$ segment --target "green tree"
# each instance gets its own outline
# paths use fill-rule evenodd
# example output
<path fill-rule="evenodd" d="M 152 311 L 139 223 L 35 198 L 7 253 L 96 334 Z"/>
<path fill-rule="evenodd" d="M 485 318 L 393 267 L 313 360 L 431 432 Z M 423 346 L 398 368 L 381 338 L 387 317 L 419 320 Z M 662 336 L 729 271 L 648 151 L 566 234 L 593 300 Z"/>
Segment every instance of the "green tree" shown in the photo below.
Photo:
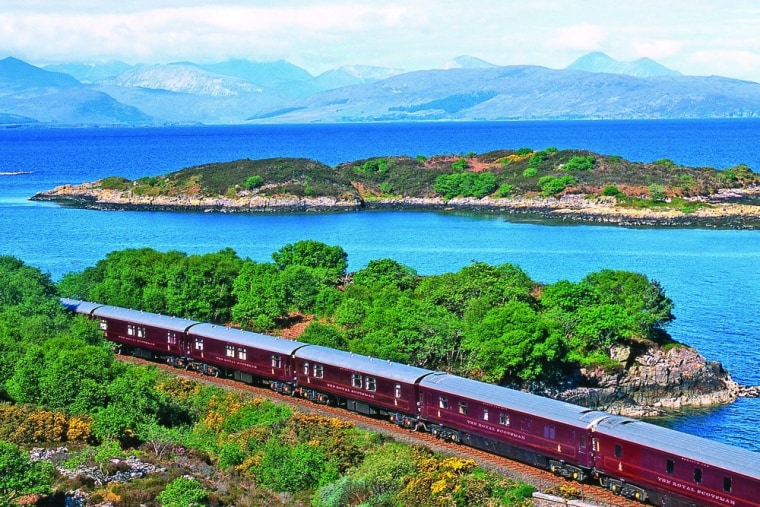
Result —
<path fill-rule="evenodd" d="M 275 265 L 281 270 L 294 265 L 312 268 L 316 274 L 320 274 L 324 283 L 336 286 L 345 275 L 348 264 L 347 253 L 339 246 L 330 246 L 314 240 L 303 240 L 295 243 L 286 245 L 272 255 Z"/>
<path fill-rule="evenodd" d="M 234 283 L 233 293 L 238 301 L 232 308 L 232 316 L 235 321 L 263 331 L 273 327 L 275 319 L 284 315 L 287 311 L 286 293 L 280 276 L 280 272 L 276 265 L 269 263 L 259 263 L 250 261 L 245 263 Z"/>
<path fill-rule="evenodd" d="M 15 505 L 14 500 L 23 495 L 30 494 L 49 493 L 54 474 L 52 463 L 45 461 L 31 462 L 28 454 L 15 445 L 0 440 L 0 507 Z"/>
<path fill-rule="evenodd" d="M 245 184 L 245 188 L 251 190 L 258 188 L 263 185 L 264 179 L 259 175 L 252 175 L 246 179 Z"/>
<path fill-rule="evenodd" d="M 208 492 L 204 487 L 200 481 L 191 477 L 183 476 L 175 479 L 166 485 L 165 490 L 158 495 L 156 499 L 165 507 L 198 507 L 208 505 Z"/>
<path fill-rule="evenodd" d="M 416 285 L 418 277 L 417 272 L 413 269 L 402 264 L 392 259 L 371 260 L 366 267 L 356 272 L 353 277 L 353 283 L 370 287 L 383 287 L 392 285 L 396 287 L 400 290 L 406 290 L 411 289 Z"/>
<path fill-rule="evenodd" d="M 667 197 L 666 191 L 664 186 L 660 184 L 654 184 L 654 183 L 649 186 L 648 191 L 651 200 L 659 202 L 665 201 Z"/>

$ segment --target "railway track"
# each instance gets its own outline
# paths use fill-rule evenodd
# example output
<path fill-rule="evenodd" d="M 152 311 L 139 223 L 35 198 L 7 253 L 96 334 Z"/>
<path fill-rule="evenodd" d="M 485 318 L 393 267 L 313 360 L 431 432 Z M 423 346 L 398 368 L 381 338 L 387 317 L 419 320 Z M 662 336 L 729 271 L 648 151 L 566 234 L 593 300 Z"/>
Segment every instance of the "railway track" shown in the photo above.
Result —
<path fill-rule="evenodd" d="M 616 495 L 604 488 L 590 484 L 583 484 L 566 480 L 551 473 L 522 463 L 466 446 L 443 441 L 427 433 L 413 431 L 399 427 L 385 420 L 372 418 L 336 407 L 316 404 L 302 398 L 280 395 L 267 388 L 249 385 L 231 379 L 210 377 L 197 372 L 180 370 L 168 365 L 129 356 L 116 355 L 117 359 L 130 363 L 154 366 L 178 376 L 229 389 L 251 393 L 259 397 L 286 404 L 303 412 L 318 414 L 350 421 L 360 428 L 390 436 L 396 440 L 415 445 L 421 445 L 434 451 L 473 460 L 481 466 L 513 479 L 533 485 L 540 491 L 548 491 L 563 485 L 572 485 L 580 494 L 580 499 L 584 502 L 602 507 L 642 507 L 641 503 L 631 501 Z"/>

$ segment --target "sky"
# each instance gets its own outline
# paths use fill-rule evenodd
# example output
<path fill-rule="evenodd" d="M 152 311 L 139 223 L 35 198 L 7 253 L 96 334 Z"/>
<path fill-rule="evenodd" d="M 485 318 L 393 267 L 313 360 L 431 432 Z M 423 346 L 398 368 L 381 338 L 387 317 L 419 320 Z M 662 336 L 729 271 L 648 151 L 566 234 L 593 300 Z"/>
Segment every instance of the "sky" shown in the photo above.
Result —
<path fill-rule="evenodd" d="M 755 0 L 523 0 L 59 0 L 0 0 L 0 58 L 12 56 L 36 65 L 76 62 L 93 63 L 120 60 L 130 64 L 187 61 L 210 63 L 235 58 L 263 61 L 286 60 L 316 74 L 344 65 L 369 65 L 407 70 L 438 68 L 459 55 L 470 55 L 498 65 L 537 65 L 562 69 L 587 52 L 601 51 L 622 62 L 647 57 L 687 75 L 719 75 L 760 82 L 760 3 Z"/>

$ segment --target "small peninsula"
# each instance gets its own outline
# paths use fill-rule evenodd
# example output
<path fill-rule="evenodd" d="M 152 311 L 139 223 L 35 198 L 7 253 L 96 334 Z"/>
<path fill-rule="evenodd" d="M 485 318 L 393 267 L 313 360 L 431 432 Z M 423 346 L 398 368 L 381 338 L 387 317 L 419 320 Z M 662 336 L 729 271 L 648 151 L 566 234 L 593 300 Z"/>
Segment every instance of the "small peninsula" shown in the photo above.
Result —
<path fill-rule="evenodd" d="M 294 158 L 250 159 L 202 165 L 159 176 L 148 176 L 133 180 L 115 176 L 88 183 L 61 186 L 36 194 L 29 199 L 91 209 L 111 210 L 235 212 L 336 212 L 381 209 L 419 209 L 498 213 L 531 220 L 537 219 L 570 223 L 604 223 L 631 226 L 715 227 L 752 229 L 760 227 L 760 175 L 744 164 L 721 170 L 709 167 L 685 167 L 665 158 L 651 163 L 632 162 L 615 155 L 603 155 L 583 150 L 526 149 L 498 150 L 480 154 L 421 156 L 385 156 L 344 163 L 331 167 L 315 160 Z"/>

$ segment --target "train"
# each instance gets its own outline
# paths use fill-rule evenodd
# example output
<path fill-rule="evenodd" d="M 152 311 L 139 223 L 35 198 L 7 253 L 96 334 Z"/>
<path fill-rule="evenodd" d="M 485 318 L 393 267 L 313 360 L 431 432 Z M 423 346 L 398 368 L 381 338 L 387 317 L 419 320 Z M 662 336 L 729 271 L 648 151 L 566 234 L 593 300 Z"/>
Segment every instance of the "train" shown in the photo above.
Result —
<path fill-rule="evenodd" d="M 178 367 L 252 384 L 264 385 L 283 395 L 299 396 L 320 404 L 332 405 L 369 416 L 386 418 L 403 428 L 428 432 L 447 441 L 467 445 L 547 470 L 570 481 L 589 482 L 594 481 L 618 495 L 653 505 L 672 507 L 703 506 L 760 507 L 760 454 L 634 419 L 441 372 L 245 330 L 91 302 L 62 298 L 63 307 L 98 321 L 106 339 L 112 342 L 119 353 L 165 362 Z"/>

